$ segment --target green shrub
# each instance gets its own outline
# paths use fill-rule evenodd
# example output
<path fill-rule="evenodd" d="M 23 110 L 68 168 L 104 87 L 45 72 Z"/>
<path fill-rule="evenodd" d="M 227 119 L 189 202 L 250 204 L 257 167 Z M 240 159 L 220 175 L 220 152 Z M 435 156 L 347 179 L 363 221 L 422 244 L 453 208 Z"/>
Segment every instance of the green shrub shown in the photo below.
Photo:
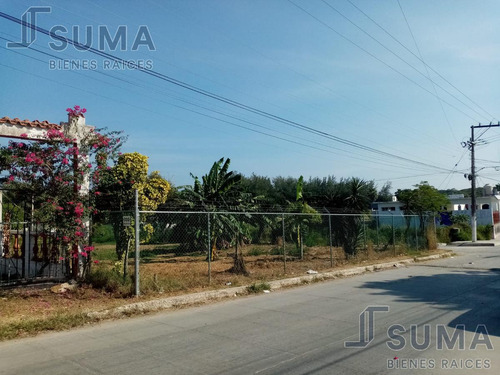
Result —
<path fill-rule="evenodd" d="M 270 284 L 266 282 L 261 282 L 259 283 L 254 283 L 248 286 L 247 288 L 247 292 L 250 293 L 259 293 L 264 291 L 265 290 L 270 290 L 271 288 Z"/>
<path fill-rule="evenodd" d="M 436 227 L 437 240 L 438 242 L 443 243 L 449 243 L 450 241 L 450 227 L 438 227 L 437 229 Z"/>
<path fill-rule="evenodd" d="M 94 267 L 90 273 L 86 277 L 86 282 L 90 284 L 94 288 L 103 290 L 109 293 L 116 294 L 125 297 L 132 295 L 134 291 L 134 285 L 131 276 L 124 280 L 123 276 L 114 268 Z"/>
<path fill-rule="evenodd" d="M 305 246 L 311 247 L 316 246 L 328 246 L 329 244 L 329 239 L 328 232 L 324 233 L 319 230 L 313 229 L 308 231 L 308 232 L 304 237 L 304 242 Z"/>
<path fill-rule="evenodd" d="M 113 229 L 112 225 L 108 224 L 99 224 L 95 226 L 95 227 L 92 234 L 92 239 L 93 243 L 104 243 L 113 242 L 115 241 Z"/>
<path fill-rule="evenodd" d="M 493 229 L 492 225 L 481 225 L 477 226 L 477 238 L 480 240 L 490 240 L 492 237 Z"/>
<path fill-rule="evenodd" d="M 452 242 L 455 241 L 468 241 L 472 240 L 472 234 L 470 226 L 466 225 L 463 225 L 459 226 L 455 226 L 451 228 L 450 229 L 450 239 Z"/>

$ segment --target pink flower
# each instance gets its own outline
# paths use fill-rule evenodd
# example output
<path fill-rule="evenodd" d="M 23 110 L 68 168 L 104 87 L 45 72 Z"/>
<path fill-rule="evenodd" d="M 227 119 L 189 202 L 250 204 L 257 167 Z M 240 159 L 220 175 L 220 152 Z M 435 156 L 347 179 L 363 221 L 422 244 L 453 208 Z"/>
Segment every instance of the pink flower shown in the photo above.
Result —
<path fill-rule="evenodd" d="M 99 260 L 94 260 L 93 263 L 98 264 L 99 262 Z"/>
<path fill-rule="evenodd" d="M 27 135 L 29 134 L 23 133 L 19 136 L 22 138 L 26 138 L 29 136 Z"/>
<path fill-rule="evenodd" d="M 63 158 L 62 163 L 63 164 L 67 165 L 69 162 L 67 158 Z"/>
<path fill-rule="evenodd" d="M 14 181 L 15 177 L 12 175 L 10 175 L 8 179 L 10 181 Z"/>
<path fill-rule="evenodd" d="M 64 257 L 60 256 L 59 259 L 61 261 L 65 259 Z"/>
<path fill-rule="evenodd" d="M 81 252 L 81 254 L 83 257 L 87 257 L 88 255 L 88 253 L 84 251 L 85 252 Z"/>

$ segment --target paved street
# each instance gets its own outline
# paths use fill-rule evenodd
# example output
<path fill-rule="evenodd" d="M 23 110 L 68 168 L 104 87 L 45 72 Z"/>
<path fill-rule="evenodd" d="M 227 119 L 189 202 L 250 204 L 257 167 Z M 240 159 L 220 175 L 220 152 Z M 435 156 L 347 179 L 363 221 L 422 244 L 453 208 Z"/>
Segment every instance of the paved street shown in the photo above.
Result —
<path fill-rule="evenodd" d="M 62 333 L 49 334 L 0 344 L 0 374 L 7 374 L 320 374 L 457 373 L 500 373 L 500 247 L 456 248 L 459 256 L 397 269 L 227 301 L 215 304 L 109 323 Z M 371 342 L 369 328 L 362 347 L 344 348 L 345 341 L 360 342 L 359 314 L 369 306 L 379 306 L 390 311 L 373 311 L 374 327 Z M 369 314 L 365 313 L 365 327 L 369 327 Z M 388 338 L 387 331 L 392 329 L 393 339 Z M 399 350 L 390 349 L 388 342 Z M 453 332 L 457 340 L 453 343 Z"/>

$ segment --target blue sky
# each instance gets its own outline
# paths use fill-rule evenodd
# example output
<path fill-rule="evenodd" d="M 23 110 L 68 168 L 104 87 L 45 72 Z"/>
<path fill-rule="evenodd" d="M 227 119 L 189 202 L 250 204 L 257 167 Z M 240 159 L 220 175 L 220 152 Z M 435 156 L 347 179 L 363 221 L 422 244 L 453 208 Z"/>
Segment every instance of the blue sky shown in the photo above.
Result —
<path fill-rule="evenodd" d="M 177 186 L 192 183 L 190 173 L 200 176 L 207 172 L 213 162 L 223 156 L 232 158 L 232 168 L 246 175 L 310 177 L 334 175 L 338 178 L 354 176 L 376 181 L 379 186 L 392 180 L 393 189 L 410 187 L 424 180 L 441 189 L 469 187 L 469 183 L 463 176 L 470 168 L 470 154 L 459 144 L 469 139 L 471 124 L 498 122 L 500 42 L 500 3 L 495 0 L 470 1 L 346 0 L 241 0 L 109 1 L 85 0 L 77 1 L 0 1 L 2 12 L 18 18 L 31 6 L 51 6 L 51 13 L 37 15 L 37 26 L 47 29 L 60 25 L 70 31 L 63 36 L 74 39 L 73 26 L 83 33 L 86 25 L 92 25 L 92 47 L 98 48 L 100 24 L 112 34 L 122 25 L 127 25 L 127 47 L 125 51 L 105 49 L 107 53 L 129 60 L 150 62 L 154 71 L 231 100 L 290 121 L 285 124 L 218 101 L 134 70 L 103 69 L 103 58 L 70 46 L 63 52 L 51 50 L 49 37 L 38 34 L 32 48 L 71 61 L 96 60 L 96 70 L 51 70 L 48 63 L 55 58 L 31 49 L 6 49 L 6 39 L 20 41 L 21 26 L 0 17 L 0 72 L 0 115 L 57 122 L 66 120 L 65 109 L 76 104 L 87 108 L 87 124 L 123 131 L 130 136 L 123 152 L 137 151 L 149 156 L 150 171 L 157 170 Z M 482 137 L 485 141 L 477 150 L 479 172 L 478 185 L 497 184 L 500 174 L 494 167 L 500 165 L 500 128 L 491 128 Z M 156 48 L 152 52 L 144 45 L 133 51 L 131 47 L 141 25 L 146 26 Z M 290 122 L 313 129 L 316 134 L 290 126 Z"/>

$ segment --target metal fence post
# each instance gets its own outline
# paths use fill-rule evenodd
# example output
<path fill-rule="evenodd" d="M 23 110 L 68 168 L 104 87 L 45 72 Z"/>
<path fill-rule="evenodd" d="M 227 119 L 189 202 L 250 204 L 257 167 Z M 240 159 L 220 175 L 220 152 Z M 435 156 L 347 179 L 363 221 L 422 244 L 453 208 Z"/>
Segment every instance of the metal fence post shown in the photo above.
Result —
<path fill-rule="evenodd" d="M 332 238 L 332 229 L 331 218 L 331 214 L 328 215 L 329 223 L 329 238 L 330 256 L 330 264 L 332 268 L 333 266 L 333 255 Z"/>
<path fill-rule="evenodd" d="M 363 216 L 361 216 L 361 218 L 363 221 L 363 231 L 364 245 L 364 249 L 366 252 L 367 246 L 367 241 L 366 228 L 366 224 L 365 217 Z"/>
<path fill-rule="evenodd" d="M 377 250 L 380 246 L 379 233 L 379 223 L 380 217 L 378 214 L 376 217 L 376 228 L 377 246 Z"/>
<path fill-rule="evenodd" d="M 419 247 L 418 240 L 418 224 L 416 219 L 415 222 L 415 232 L 416 246 L 417 251 Z"/>
<path fill-rule="evenodd" d="M 286 273 L 286 258 L 285 235 L 285 216 L 283 212 L 282 214 L 282 234 L 283 252 L 284 269 L 284 273 Z"/>
<path fill-rule="evenodd" d="M 138 296 L 140 295 L 140 284 L 139 275 L 140 241 L 140 219 L 138 199 L 138 191 L 139 190 L 135 189 L 135 295 Z"/>
<path fill-rule="evenodd" d="M 207 220 L 207 228 L 208 248 L 208 281 L 210 285 L 211 283 L 211 260 L 212 254 L 211 241 L 211 237 L 210 218 L 210 213 L 208 213 Z"/>
<path fill-rule="evenodd" d="M 391 214 L 392 224 L 392 237 L 393 247 L 394 257 L 396 254 L 395 239 L 395 235 L 394 220 L 394 216 L 395 215 Z"/>

